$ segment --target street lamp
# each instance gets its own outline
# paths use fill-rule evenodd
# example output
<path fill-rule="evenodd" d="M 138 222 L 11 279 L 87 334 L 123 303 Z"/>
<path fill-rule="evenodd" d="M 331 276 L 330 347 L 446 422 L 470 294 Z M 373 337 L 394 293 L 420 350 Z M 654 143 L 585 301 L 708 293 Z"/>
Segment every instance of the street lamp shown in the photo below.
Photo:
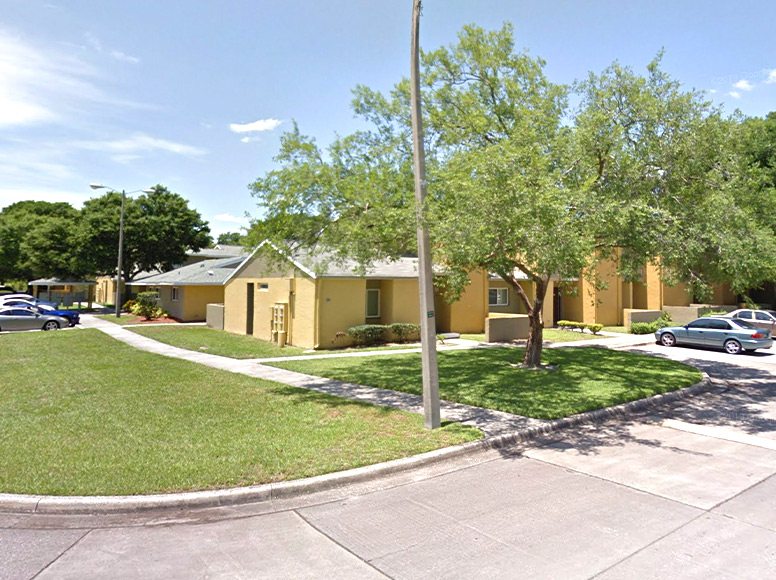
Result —
<path fill-rule="evenodd" d="M 115 298 L 115 316 L 119 319 L 121 310 L 121 292 L 122 272 L 123 250 L 124 215 L 125 211 L 125 198 L 128 193 L 121 189 L 121 205 L 119 230 L 118 259 Z M 101 184 L 91 183 L 90 186 L 92 190 L 105 189 L 109 191 L 118 193 L 118 190 Z M 146 193 L 153 193 L 153 189 L 142 189 L 129 192 L 129 194 L 141 192 Z"/>

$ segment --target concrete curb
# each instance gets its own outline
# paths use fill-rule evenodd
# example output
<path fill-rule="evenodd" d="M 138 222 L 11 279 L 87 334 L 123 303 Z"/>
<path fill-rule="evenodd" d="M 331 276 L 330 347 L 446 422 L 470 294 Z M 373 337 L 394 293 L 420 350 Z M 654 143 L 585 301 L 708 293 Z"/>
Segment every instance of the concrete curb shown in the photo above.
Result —
<path fill-rule="evenodd" d="M 702 380 L 693 386 L 610 407 L 551 421 L 515 432 L 441 449 L 402 459 L 299 480 L 221 490 L 135 496 L 57 496 L 0 494 L 0 512 L 7 513 L 62 515 L 105 514 L 128 514 L 157 509 L 183 509 L 219 507 L 294 498 L 329 490 L 342 486 L 374 480 L 381 477 L 429 466 L 448 460 L 504 448 L 582 424 L 620 417 L 624 417 L 647 408 L 693 396 L 709 390 L 713 385 L 709 376 L 704 372 Z"/>

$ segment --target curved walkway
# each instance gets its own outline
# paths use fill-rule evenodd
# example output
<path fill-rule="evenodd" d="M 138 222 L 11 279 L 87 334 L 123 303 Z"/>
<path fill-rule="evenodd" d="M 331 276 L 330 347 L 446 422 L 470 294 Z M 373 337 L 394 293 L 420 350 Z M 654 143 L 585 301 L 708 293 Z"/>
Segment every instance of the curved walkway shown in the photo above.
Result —
<path fill-rule="evenodd" d="M 277 368 L 261 364 L 258 360 L 277 360 L 273 359 L 236 359 L 174 347 L 135 333 L 117 324 L 84 314 L 81 319 L 81 326 L 88 328 L 95 328 L 114 338 L 138 349 L 174 358 L 182 359 L 219 369 L 317 391 L 335 396 L 415 413 L 423 413 L 423 402 L 420 396 L 344 382 Z M 506 434 L 550 423 L 545 421 L 478 407 L 444 401 L 440 404 L 442 419 L 463 423 L 478 428 L 488 437 Z M 375 351 L 355 354 L 359 356 L 378 356 L 384 354 L 396 354 L 403 351 Z M 311 355 L 312 358 L 337 355 Z M 459 346 L 451 348 L 471 348 Z"/>

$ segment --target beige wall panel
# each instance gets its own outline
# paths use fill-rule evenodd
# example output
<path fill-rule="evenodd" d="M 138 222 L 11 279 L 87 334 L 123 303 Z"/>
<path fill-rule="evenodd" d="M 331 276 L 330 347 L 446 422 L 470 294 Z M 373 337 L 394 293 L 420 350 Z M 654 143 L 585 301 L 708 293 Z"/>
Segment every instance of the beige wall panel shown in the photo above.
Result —
<path fill-rule="evenodd" d="M 660 308 L 663 306 L 689 306 L 691 302 L 691 297 L 685 284 L 681 283 L 674 286 L 670 286 L 663 284 L 662 288 L 663 298 L 663 303 Z"/>
<path fill-rule="evenodd" d="M 478 271 L 469 274 L 471 283 L 466 287 L 459 300 L 450 305 L 450 332 L 467 333 L 484 333 L 485 321 L 488 314 L 488 272 Z"/>
<path fill-rule="evenodd" d="M 316 348 L 331 348 L 337 332 L 345 332 L 348 328 L 371 322 L 373 319 L 366 320 L 366 281 L 362 279 L 339 279 L 325 278 L 318 280 L 319 303 L 318 320 L 318 334 Z"/>

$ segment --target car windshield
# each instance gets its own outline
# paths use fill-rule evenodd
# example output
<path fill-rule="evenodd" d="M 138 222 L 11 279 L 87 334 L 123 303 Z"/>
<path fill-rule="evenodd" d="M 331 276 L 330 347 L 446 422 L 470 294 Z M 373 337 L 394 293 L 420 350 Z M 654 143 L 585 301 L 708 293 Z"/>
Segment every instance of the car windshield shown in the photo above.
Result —
<path fill-rule="evenodd" d="M 758 327 L 752 323 L 748 321 L 739 319 L 736 319 L 735 322 L 738 325 L 743 328 L 752 329 L 758 329 Z"/>

